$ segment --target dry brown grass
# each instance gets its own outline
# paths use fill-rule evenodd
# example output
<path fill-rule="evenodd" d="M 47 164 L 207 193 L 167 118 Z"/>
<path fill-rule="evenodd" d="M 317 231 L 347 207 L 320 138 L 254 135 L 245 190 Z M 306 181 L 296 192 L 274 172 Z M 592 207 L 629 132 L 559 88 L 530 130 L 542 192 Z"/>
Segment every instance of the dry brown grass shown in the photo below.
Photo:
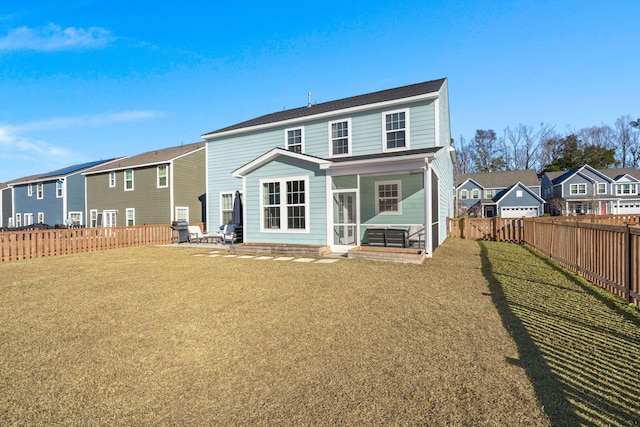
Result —
<path fill-rule="evenodd" d="M 438 425 L 547 425 L 549 421 L 536 401 L 534 390 L 518 360 L 518 348 L 504 328 L 484 277 L 478 243 L 451 239 L 421 266 L 347 260 L 330 265 L 192 256 L 205 250 L 158 247 L 135 248 L 3 264 L 0 288 L 0 425 L 86 424 L 91 425 Z"/>

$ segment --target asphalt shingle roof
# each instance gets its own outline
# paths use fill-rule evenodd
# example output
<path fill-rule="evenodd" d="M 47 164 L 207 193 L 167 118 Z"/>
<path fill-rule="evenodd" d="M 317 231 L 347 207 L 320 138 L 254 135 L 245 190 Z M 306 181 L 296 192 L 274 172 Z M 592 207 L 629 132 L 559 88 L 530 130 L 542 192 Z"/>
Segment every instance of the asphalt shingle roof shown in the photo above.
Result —
<path fill-rule="evenodd" d="M 268 114 L 233 125 L 204 134 L 203 137 L 234 130 L 273 123 L 299 118 L 350 108 L 416 96 L 430 93 L 434 93 L 440 90 L 446 79 L 442 79 L 434 80 L 380 91 L 312 105 Z"/>
<path fill-rule="evenodd" d="M 480 185 L 485 188 L 505 188 L 510 186 L 519 182 L 528 187 L 539 186 L 540 182 L 534 170 L 519 170 L 517 171 L 508 171 L 483 173 L 465 174 L 456 174 L 455 179 L 456 186 L 463 184 L 467 179 L 471 179 Z"/>

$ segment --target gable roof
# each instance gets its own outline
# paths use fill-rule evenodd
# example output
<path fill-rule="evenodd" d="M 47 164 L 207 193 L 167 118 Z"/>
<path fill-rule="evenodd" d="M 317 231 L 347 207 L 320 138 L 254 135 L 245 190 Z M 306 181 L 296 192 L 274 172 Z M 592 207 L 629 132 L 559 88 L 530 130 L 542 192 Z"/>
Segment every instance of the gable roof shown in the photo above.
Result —
<path fill-rule="evenodd" d="M 248 173 L 279 157 L 287 157 L 305 161 L 321 165 L 330 163 L 331 162 L 317 157 L 306 154 L 293 152 L 279 147 L 276 147 L 267 152 L 248 163 L 238 168 L 232 172 L 232 176 L 237 177 L 243 177 Z"/>
<path fill-rule="evenodd" d="M 501 194 L 493 199 L 496 203 L 500 203 L 500 201 L 506 197 L 506 196 L 517 188 L 521 188 L 533 197 L 540 203 L 545 203 L 545 200 L 536 194 L 527 186 L 521 182 L 517 182 L 504 191 L 500 193 Z"/>
<path fill-rule="evenodd" d="M 519 182 L 526 186 L 530 187 L 539 186 L 540 183 L 534 170 L 519 170 L 517 171 L 509 171 L 493 172 L 466 174 L 457 174 L 455 177 L 455 182 L 457 187 L 469 180 L 473 181 L 484 188 L 506 188 L 511 186 L 515 183 Z"/>
<path fill-rule="evenodd" d="M 202 135 L 203 138 L 212 137 L 222 133 L 280 122 L 298 119 L 321 114 L 374 104 L 415 97 L 428 94 L 435 94 L 441 89 L 447 78 L 435 80 L 380 91 L 312 105 L 268 114 L 220 129 Z"/>
<path fill-rule="evenodd" d="M 96 174 L 111 171 L 157 165 L 162 164 L 204 148 L 206 142 L 195 142 L 197 143 L 186 144 L 147 152 L 132 156 L 123 157 L 101 165 L 92 168 L 84 173 L 86 175 Z"/>
<path fill-rule="evenodd" d="M 640 171 L 635 168 L 619 168 L 595 169 L 587 165 L 583 165 L 581 168 L 564 171 L 560 171 L 546 172 L 545 174 L 547 178 L 553 185 L 557 185 L 574 175 L 581 172 L 584 169 L 588 169 L 604 177 L 614 181 L 625 175 L 629 175 L 639 180 L 640 180 Z"/>

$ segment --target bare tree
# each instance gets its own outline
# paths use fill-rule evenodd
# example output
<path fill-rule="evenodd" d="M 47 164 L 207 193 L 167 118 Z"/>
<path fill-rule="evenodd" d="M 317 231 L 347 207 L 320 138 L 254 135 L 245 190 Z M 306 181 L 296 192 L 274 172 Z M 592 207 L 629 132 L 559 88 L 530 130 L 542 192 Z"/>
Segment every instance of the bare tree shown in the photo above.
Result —
<path fill-rule="evenodd" d="M 554 131 L 554 127 L 541 122 L 538 128 L 531 126 L 520 124 L 514 129 L 507 127 L 505 130 L 504 145 L 505 143 L 505 159 L 509 170 L 541 169 L 541 160 L 544 144 L 553 135 Z"/>
<path fill-rule="evenodd" d="M 630 115 L 618 117 L 615 123 L 615 130 L 617 157 L 622 167 L 637 167 L 640 160 L 640 128 L 634 127 L 633 122 Z"/>
<path fill-rule="evenodd" d="M 455 172 L 461 174 L 474 173 L 472 158 L 471 153 L 472 148 L 470 146 L 466 141 L 466 140 L 461 134 L 459 142 L 454 142 L 454 146 L 456 149 L 456 157 Z"/>
<path fill-rule="evenodd" d="M 496 136 L 495 130 L 482 130 L 478 129 L 475 136 L 471 141 L 472 150 L 471 151 L 471 156 L 477 172 L 492 172 L 505 170 L 505 164 L 502 142 Z"/>

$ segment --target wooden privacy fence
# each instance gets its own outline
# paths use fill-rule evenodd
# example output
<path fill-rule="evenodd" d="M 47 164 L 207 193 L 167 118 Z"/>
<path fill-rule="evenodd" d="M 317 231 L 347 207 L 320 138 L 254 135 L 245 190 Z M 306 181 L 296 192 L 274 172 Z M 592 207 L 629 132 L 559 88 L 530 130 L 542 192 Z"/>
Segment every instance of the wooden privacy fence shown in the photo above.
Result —
<path fill-rule="evenodd" d="M 174 232 L 169 225 L 149 225 L 125 227 L 56 229 L 0 232 L 0 261 L 10 261 L 70 254 L 135 246 L 171 243 Z"/>
<path fill-rule="evenodd" d="M 524 243 L 539 253 L 557 262 L 605 289 L 625 299 L 628 303 L 640 306 L 640 227 L 631 224 L 623 225 L 612 225 L 573 221 L 550 221 L 530 218 L 524 220 Z"/>
<path fill-rule="evenodd" d="M 518 243 L 522 243 L 523 235 L 523 222 L 522 218 L 503 218 L 494 217 L 490 218 L 449 218 L 449 236 L 473 240 L 491 240 Z"/>
<path fill-rule="evenodd" d="M 640 306 L 640 229 L 637 225 L 638 215 L 586 216 L 568 217 L 546 217 L 511 219 L 503 218 L 459 218 L 449 219 L 449 236 L 469 239 L 502 241 L 525 244 L 542 255 L 554 260 L 603 288 L 623 298 L 629 303 Z"/>

